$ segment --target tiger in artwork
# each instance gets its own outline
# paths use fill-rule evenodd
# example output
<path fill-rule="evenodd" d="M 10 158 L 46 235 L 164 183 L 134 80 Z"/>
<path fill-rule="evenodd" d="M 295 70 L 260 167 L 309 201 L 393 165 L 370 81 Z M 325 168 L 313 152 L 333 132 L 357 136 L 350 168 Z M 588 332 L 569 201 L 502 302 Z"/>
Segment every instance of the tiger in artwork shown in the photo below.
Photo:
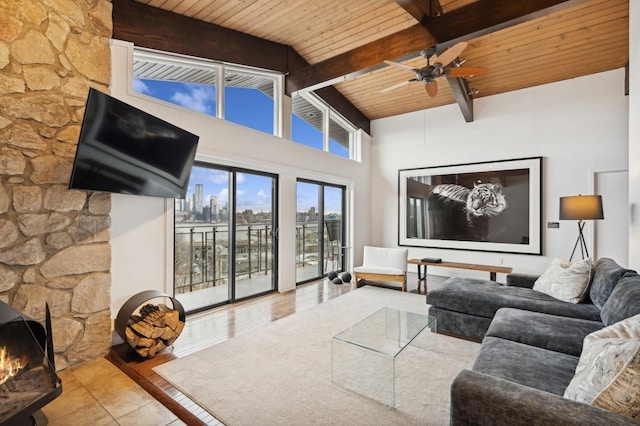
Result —
<path fill-rule="evenodd" d="M 456 204 L 461 206 L 465 212 L 468 225 L 472 238 L 481 241 L 486 240 L 486 227 L 480 222 L 485 222 L 488 218 L 495 217 L 499 215 L 508 208 L 508 204 L 503 192 L 503 188 L 501 184 L 497 183 L 476 183 L 473 188 L 469 188 L 455 184 L 438 184 L 432 188 L 432 194 L 438 196 L 447 204 Z"/>
<path fill-rule="evenodd" d="M 480 183 L 474 185 L 474 188 L 470 189 L 460 185 L 454 184 L 440 184 L 433 187 L 432 193 L 440 196 L 454 202 L 463 203 L 465 206 L 465 211 L 469 217 L 479 217 L 481 216 L 494 217 L 503 212 L 508 206 L 506 199 L 502 192 L 502 185 L 498 183 Z"/>

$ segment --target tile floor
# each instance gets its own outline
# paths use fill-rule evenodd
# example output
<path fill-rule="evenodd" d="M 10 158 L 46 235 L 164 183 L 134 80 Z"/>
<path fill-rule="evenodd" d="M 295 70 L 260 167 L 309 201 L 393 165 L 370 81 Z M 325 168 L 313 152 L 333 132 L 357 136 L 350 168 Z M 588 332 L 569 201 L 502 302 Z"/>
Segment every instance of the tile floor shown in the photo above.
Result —
<path fill-rule="evenodd" d="M 166 408 L 109 361 L 101 358 L 58 372 L 63 384 L 62 395 L 44 407 L 42 411 L 49 426 L 115 426 L 119 425 L 124 426 L 177 426 L 185 424 Z"/>

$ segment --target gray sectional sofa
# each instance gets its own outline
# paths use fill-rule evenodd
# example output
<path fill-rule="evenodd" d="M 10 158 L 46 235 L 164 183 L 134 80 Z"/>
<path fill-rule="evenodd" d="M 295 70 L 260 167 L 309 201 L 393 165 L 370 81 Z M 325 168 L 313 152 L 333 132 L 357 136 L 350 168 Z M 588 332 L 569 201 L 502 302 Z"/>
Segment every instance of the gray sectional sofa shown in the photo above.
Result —
<path fill-rule="evenodd" d="M 428 292 L 426 302 L 430 306 L 429 314 L 437 318 L 438 331 L 479 341 L 483 339 L 498 309 L 507 307 L 592 321 L 601 322 L 600 310 L 620 278 L 631 270 L 621 267 L 613 259 L 603 258 L 596 262 L 588 299 L 584 302 L 576 304 L 562 301 L 532 289 L 537 276 L 521 274 L 511 274 L 507 276 L 507 285 L 502 285 L 494 281 L 464 278 L 450 278 L 440 287 Z"/>
<path fill-rule="evenodd" d="M 572 379 L 581 354 L 584 338 L 590 333 L 640 313 L 640 276 L 633 271 L 620 267 L 614 260 L 602 258 L 596 264 L 587 302 L 575 304 L 560 301 L 531 289 L 536 277 L 518 274 L 508 277 L 508 287 L 489 281 L 451 278 L 440 288 L 429 293 L 427 297 L 431 315 L 438 317 L 438 330 L 482 341 L 482 348 L 471 370 L 462 370 L 451 387 L 451 425 L 615 425 L 640 424 L 632 418 L 563 397 L 565 390 Z"/>

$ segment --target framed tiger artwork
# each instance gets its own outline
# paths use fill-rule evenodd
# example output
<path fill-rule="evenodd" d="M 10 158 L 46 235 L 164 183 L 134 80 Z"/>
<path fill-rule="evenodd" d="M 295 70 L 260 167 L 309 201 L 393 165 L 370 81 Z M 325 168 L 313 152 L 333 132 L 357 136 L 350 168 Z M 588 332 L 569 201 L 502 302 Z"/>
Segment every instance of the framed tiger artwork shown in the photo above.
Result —
<path fill-rule="evenodd" d="M 542 157 L 527 158 L 398 170 L 399 204 L 398 213 L 399 233 L 399 245 L 406 246 L 488 251 L 542 255 Z"/>

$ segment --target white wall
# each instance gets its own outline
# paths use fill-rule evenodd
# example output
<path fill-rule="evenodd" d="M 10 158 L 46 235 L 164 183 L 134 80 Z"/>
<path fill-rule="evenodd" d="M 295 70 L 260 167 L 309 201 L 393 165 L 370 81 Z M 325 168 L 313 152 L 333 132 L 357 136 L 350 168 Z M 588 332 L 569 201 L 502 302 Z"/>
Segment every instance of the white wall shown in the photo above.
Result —
<path fill-rule="evenodd" d="M 629 128 L 629 202 L 631 207 L 629 241 L 629 260 L 631 268 L 640 270 L 640 146 L 640 29 L 640 1 L 630 1 L 629 32 L 629 64 L 630 69 L 629 88 Z"/>
<path fill-rule="evenodd" d="M 501 260 L 519 272 L 540 273 L 554 256 L 568 258 L 577 237 L 577 224 L 561 221 L 559 229 L 546 229 L 547 221 L 558 221 L 559 196 L 589 194 L 593 170 L 626 169 L 628 153 L 628 98 L 623 94 L 624 69 L 613 71 L 474 100 L 475 120 L 469 124 L 465 122 L 456 104 L 372 121 L 372 187 L 376 189 L 372 195 L 372 233 L 375 245 L 396 246 L 398 239 L 398 173 L 399 169 L 543 156 L 543 256 L 504 254 L 457 250 L 410 248 L 410 257 L 440 257 L 447 260 L 475 263 L 499 264 Z M 430 272 L 450 275 L 486 277 L 486 273 L 478 273 L 459 270 L 445 271 L 439 268 Z"/>
<path fill-rule="evenodd" d="M 347 186 L 348 218 L 358 218 L 356 227 L 353 219 L 346 225 L 352 247 L 361 247 L 368 242 L 370 194 L 369 138 L 363 133 L 362 163 L 355 162 L 283 139 L 198 113 L 185 110 L 134 92 L 130 89 L 133 44 L 112 40 L 112 96 L 146 111 L 201 136 L 196 159 L 221 164 L 279 174 L 279 291 L 286 291 L 295 288 L 296 179 L 300 177 Z M 159 290 L 172 295 L 172 204 L 158 198 L 114 195 L 112 199 L 112 317 L 116 316 L 119 309 L 129 297 L 143 290 Z M 354 256 L 350 254 L 346 257 L 353 262 Z"/>

